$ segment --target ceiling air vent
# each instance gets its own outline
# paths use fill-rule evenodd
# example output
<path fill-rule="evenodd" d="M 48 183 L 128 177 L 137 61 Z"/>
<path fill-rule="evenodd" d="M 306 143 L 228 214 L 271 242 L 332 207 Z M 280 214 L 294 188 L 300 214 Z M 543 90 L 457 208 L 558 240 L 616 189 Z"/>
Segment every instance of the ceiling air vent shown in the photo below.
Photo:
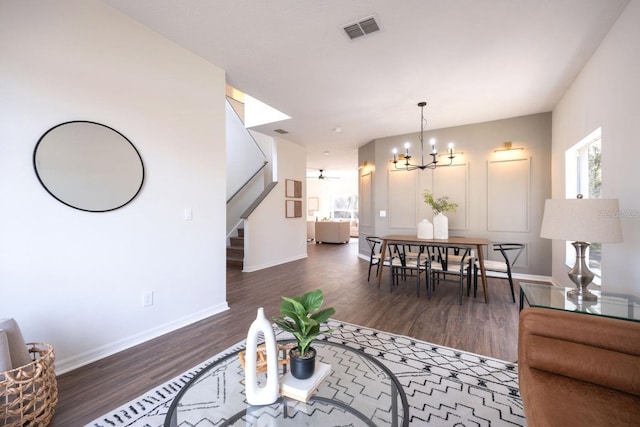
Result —
<path fill-rule="evenodd" d="M 379 31 L 380 27 L 378 23 L 375 18 L 375 14 L 367 17 L 358 20 L 358 21 L 345 25 L 342 27 L 345 32 L 350 39 L 354 39 L 360 37 Z"/>
<path fill-rule="evenodd" d="M 289 132 L 283 129 L 279 128 L 280 129 L 275 129 L 274 131 L 280 134 L 286 134 Z"/>

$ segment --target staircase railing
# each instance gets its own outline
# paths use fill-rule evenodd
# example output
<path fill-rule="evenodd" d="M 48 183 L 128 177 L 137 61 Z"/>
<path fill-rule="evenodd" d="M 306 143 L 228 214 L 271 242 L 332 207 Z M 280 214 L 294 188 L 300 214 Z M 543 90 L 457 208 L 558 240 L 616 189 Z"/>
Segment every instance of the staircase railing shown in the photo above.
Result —
<path fill-rule="evenodd" d="M 227 199 L 227 204 L 228 204 L 249 185 L 252 180 L 259 175 L 262 170 L 270 163 L 266 161 L 265 161 L 261 167 L 243 184 L 242 185 L 232 196 Z"/>
<path fill-rule="evenodd" d="M 250 205 L 240 217 L 242 219 L 248 219 L 251 214 L 257 207 L 276 186 L 278 182 L 276 181 L 270 183 L 264 190 L 256 200 Z"/>
<path fill-rule="evenodd" d="M 227 135 L 226 139 L 227 193 L 227 236 L 229 236 L 236 230 L 272 189 L 276 184 L 273 179 L 270 161 L 275 155 L 275 151 L 272 138 L 268 137 L 262 138 L 262 134 L 256 133 L 255 137 L 245 126 L 240 116 L 227 99 L 226 104 L 226 125 Z M 258 140 L 262 143 L 264 149 L 259 145 Z"/>

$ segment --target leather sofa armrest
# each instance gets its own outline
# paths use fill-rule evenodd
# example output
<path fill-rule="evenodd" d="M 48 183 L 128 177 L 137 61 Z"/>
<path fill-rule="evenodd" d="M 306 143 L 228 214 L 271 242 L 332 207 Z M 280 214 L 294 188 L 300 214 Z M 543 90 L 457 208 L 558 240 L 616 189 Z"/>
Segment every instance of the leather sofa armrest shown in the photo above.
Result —
<path fill-rule="evenodd" d="M 518 364 L 519 386 L 528 427 L 549 426 L 588 425 L 592 427 L 637 426 L 640 418 L 640 323 L 585 314 L 540 308 L 525 308 L 520 315 L 518 346 Z"/>
<path fill-rule="evenodd" d="M 520 314 L 519 339 L 519 364 L 526 368 L 540 370 L 591 383 L 640 396 L 640 323 L 585 314 L 538 308 L 527 308 Z"/>

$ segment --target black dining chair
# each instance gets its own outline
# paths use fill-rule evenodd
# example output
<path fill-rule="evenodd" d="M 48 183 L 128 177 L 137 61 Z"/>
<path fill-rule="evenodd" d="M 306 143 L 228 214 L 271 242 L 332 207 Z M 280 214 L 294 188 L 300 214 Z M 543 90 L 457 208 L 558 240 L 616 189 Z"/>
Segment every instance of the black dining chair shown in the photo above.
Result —
<path fill-rule="evenodd" d="M 380 262 L 381 256 L 380 252 L 382 243 L 382 241 L 379 237 L 373 236 L 369 236 L 365 238 L 365 239 L 370 249 L 370 255 L 368 273 L 368 281 L 370 281 L 370 276 L 372 267 L 376 266 L 376 277 L 379 273 L 380 269 Z"/>
<path fill-rule="evenodd" d="M 391 280 L 390 287 L 391 291 L 400 284 L 400 280 L 405 281 L 409 278 L 416 278 L 416 291 L 418 298 L 420 295 L 421 281 L 421 277 L 424 273 L 425 279 L 425 284 L 427 292 L 427 297 L 431 296 L 429 261 L 425 246 L 419 245 L 395 244 L 389 245 L 390 254 L 392 255 L 390 267 Z"/>
<path fill-rule="evenodd" d="M 466 279 L 468 293 L 470 288 L 471 282 L 472 265 L 474 261 L 471 249 L 459 247 L 428 246 L 430 262 L 430 269 L 431 281 L 433 288 L 441 282 L 450 282 L 457 283 L 459 287 L 459 304 L 462 305 L 462 299 L 465 279 Z M 449 277 L 454 275 L 455 279 Z"/>
<path fill-rule="evenodd" d="M 483 260 L 485 271 L 490 271 L 503 273 L 507 275 L 513 302 L 516 303 L 512 274 L 512 268 L 522 253 L 525 247 L 525 244 L 515 243 L 494 243 L 491 248 L 495 251 L 499 251 L 505 261 Z M 477 293 L 477 278 L 479 266 L 477 260 L 474 265 L 474 298 Z"/>

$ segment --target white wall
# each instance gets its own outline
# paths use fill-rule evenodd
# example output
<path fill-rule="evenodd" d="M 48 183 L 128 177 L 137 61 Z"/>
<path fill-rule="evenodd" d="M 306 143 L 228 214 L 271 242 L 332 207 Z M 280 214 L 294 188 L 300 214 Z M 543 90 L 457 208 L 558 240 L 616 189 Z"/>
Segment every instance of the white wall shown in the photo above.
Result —
<path fill-rule="evenodd" d="M 298 145 L 280 138 L 276 138 L 278 184 L 252 213 L 244 225 L 245 229 L 245 250 L 243 271 L 250 272 L 300 259 L 307 257 L 306 236 L 306 191 L 304 183 L 306 151 L 304 147 Z M 285 179 L 290 179 L 303 182 L 302 189 L 302 197 L 298 199 L 285 198 Z M 302 202 L 302 216 L 298 218 L 285 218 L 285 200 L 298 200 Z"/>
<path fill-rule="evenodd" d="M 619 198 L 622 215 L 623 244 L 603 244 L 602 257 L 602 291 L 626 293 L 633 292 L 640 293 L 640 271 L 637 267 L 637 262 L 640 258 L 640 200 L 638 187 L 640 180 L 640 170 L 637 165 L 640 158 L 640 101 L 640 0 L 632 0 L 590 60 L 561 99 L 553 112 L 553 146 L 552 193 L 554 198 L 565 198 L 564 157 L 565 151 L 595 129 L 602 126 L 602 197 L 607 198 Z M 552 275 L 559 283 L 569 283 L 566 274 L 569 268 L 564 265 L 565 250 L 563 242 L 554 240 Z"/>
<path fill-rule="evenodd" d="M 224 158 L 225 142 L 224 118 L 225 72 L 150 31 L 103 4 L 92 0 L 66 0 L 53 2 L 27 1 L 1 1 L 0 8 L 0 192 L 2 199 L 0 214 L 0 317 L 16 317 L 27 340 L 52 343 L 56 350 L 59 373 L 195 320 L 226 309 L 225 278 L 225 166 L 218 160 Z M 33 149 L 40 136 L 52 126 L 70 120 L 91 120 L 111 126 L 126 135 L 141 153 L 145 166 L 145 183 L 138 197 L 122 209 L 105 213 L 88 213 L 67 207 L 50 196 L 38 182 L 32 164 Z M 155 295 L 154 306 L 142 308 L 142 293 L 153 290 Z M 193 221 L 183 220 L 184 208 L 193 208 Z"/>

